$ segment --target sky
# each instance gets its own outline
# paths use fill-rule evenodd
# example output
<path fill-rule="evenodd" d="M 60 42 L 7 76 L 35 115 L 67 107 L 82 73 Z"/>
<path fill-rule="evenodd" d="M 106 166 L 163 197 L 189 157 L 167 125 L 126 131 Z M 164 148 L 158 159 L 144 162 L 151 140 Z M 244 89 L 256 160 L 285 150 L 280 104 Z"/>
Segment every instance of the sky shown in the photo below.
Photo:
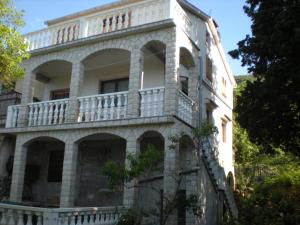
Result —
<path fill-rule="evenodd" d="M 245 3 L 245 0 L 190 0 L 188 1 L 212 17 L 217 21 L 221 35 L 221 39 L 223 47 L 226 53 L 231 50 L 235 49 L 237 46 L 237 42 L 243 39 L 246 35 L 251 33 L 250 27 L 251 23 L 250 19 L 245 15 L 242 8 Z M 14 0 L 15 6 L 18 10 L 24 10 L 24 19 L 26 24 L 25 27 L 21 29 L 21 33 L 26 33 L 44 28 L 45 27 L 44 23 L 45 21 L 90 8 L 108 3 L 114 2 L 116 0 Z M 234 60 L 228 55 L 226 55 L 234 75 L 242 75 L 247 74 L 247 68 L 241 66 L 240 60 Z"/>

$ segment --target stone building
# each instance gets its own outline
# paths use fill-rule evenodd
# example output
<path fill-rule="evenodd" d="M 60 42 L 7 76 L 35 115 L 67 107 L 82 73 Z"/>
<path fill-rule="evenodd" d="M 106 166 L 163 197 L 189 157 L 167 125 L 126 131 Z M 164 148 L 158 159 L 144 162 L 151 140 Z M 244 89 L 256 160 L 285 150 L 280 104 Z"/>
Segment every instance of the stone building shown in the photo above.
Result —
<path fill-rule="evenodd" d="M 187 1 L 181 0 L 123 0 L 47 21 L 47 28 L 24 35 L 31 58 L 22 63 L 26 73 L 24 80 L 17 81 L 14 93 L 5 93 L 0 96 L 1 107 L 7 109 L 7 114 L 2 115 L 3 126 L 0 130 L 1 137 L 0 156 L 0 171 L 1 189 L 11 178 L 8 200 L 0 204 L 0 224 L 36 225 L 115 224 L 120 215 L 133 206 L 156 208 L 158 215 L 163 201 L 162 195 L 175 192 L 176 186 L 172 174 L 185 173 L 180 189 L 184 197 L 195 193 L 199 198 L 200 215 L 196 216 L 191 211 L 179 209 L 171 215 L 167 224 L 190 225 L 195 224 L 214 225 L 219 223 L 225 210 L 237 217 L 237 210 L 233 199 L 234 177 L 232 142 L 232 116 L 234 79 L 222 48 L 216 22 L 210 17 Z M 149 143 L 164 151 L 163 171 L 154 172 L 152 177 L 138 180 L 161 189 L 161 194 L 137 188 L 125 188 L 109 197 L 100 195 L 99 191 L 107 191 L 107 181 L 102 172 L 102 167 L 107 160 L 115 160 L 122 166 L 127 166 L 126 155 L 142 152 Z M 201 150 L 201 160 L 196 160 L 194 148 L 178 146 L 172 151 L 168 147 L 171 143 L 169 137 L 184 132 L 191 140 L 193 128 L 199 127 L 204 119 L 218 127 L 219 133 Z"/>

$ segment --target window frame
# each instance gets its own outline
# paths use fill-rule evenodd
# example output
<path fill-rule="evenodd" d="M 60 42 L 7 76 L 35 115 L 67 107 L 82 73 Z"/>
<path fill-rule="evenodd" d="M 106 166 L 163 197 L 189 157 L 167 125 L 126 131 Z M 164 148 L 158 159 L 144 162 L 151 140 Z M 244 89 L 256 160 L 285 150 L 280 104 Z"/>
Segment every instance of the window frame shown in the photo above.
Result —
<path fill-rule="evenodd" d="M 129 78 L 121 78 L 117 79 L 105 80 L 100 80 L 99 83 L 99 94 L 108 94 L 110 93 L 105 93 L 103 92 L 105 83 L 113 82 L 117 82 L 116 83 L 114 92 L 109 92 L 111 93 L 115 93 L 120 92 L 122 91 L 118 91 L 119 86 L 119 82 L 124 81 L 128 81 L 128 85 L 127 92 L 129 89 Z"/>
<path fill-rule="evenodd" d="M 68 88 L 64 88 L 66 89 L 61 89 L 51 90 L 50 93 L 49 99 L 52 100 L 66 99 L 66 98 L 62 98 L 54 99 L 54 95 L 57 94 L 61 94 L 68 93 L 68 97 L 67 98 L 69 98 L 70 94 L 70 89 Z"/>

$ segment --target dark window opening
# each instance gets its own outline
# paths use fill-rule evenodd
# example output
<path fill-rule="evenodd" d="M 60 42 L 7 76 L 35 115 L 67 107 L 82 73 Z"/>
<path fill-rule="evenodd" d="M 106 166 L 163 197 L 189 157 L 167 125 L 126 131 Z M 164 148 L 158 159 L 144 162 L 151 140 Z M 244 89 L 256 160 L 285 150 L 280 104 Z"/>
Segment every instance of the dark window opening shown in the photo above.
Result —
<path fill-rule="evenodd" d="M 57 90 L 51 91 L 50 98 L 51 100 L 55 100 L 69 98 L 69 91 L 70 93 L 69 89 L 60 89 L 62 90 Z"/>
<path fill-rule="evenodd" d="M 101 88 L 100 92 L 101 94 L 105 94 L 119 92 L 128 91 L 129 81 L 129 79 L 127 78 L 123 79 L 121 79 L 106 81 L 102 81 L 101 84 Z"/>
<path fill-rule="evenodd" d="M 64 157 L 64 151 L 51 151 L 50 154 L 49 158 L 48 175 L 48 182 L 61 182 L 62 180 L 63 163 Z"/>

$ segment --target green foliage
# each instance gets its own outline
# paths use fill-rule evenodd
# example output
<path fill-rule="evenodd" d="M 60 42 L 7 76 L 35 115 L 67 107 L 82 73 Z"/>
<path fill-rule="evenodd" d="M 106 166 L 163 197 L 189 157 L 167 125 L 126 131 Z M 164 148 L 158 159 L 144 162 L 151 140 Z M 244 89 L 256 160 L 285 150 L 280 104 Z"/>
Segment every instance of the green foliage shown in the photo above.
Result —
<path fill-rule="evenodd" d="M 206 138 L 215 133 L 218 133 L 218 131 L 217 127 L 216 127 L 212 124 L 206 121 L 204 121 L 201 123 L 201 127 L 197 128 L 195 128 L 193 129 L 193 133 L 194 137 L 198 139 L 202 139 Z"/>
<path fill-rule="evenodd" d="M 27 47 L 17 29 L 24 24 L 22 20 L 22 14 L 14 9 L 10 0 L 0 0 L 0 55 L 0 81 L 8 88 L 13 88 L 13 85 L 16 80 L 24 75 L 24 71 L 20 64 L 23 60 L 28 58 L 29 56 L 26 50 Z"/>
<path fill-rule="evenodd" d="M 263 146 L 265 152 L 271 152 L 274 148 L 280 148 L 285 151 L 291 151 L 300 156 L 300 93 L 299 89 L 300 83 L 300 66 L 299 62 L 300 38 L 300 19 L 299 15 L 300 11 L 300 2 L 292 0 L 277 0 L 273 1 L 253 0 L 247 0 L 244 9 L 246 13 L 252 20 L 252 35 L 247 35 L 246 38 L 238 43 L 238 49 L 230 52 L 232 58 L 241 58 L 243 66 L 248 66 L 250 72 L 257 78 L 253 81 L 247 81 L 244 90 L 241 95 L 237 97 L 237 119 L 241 126 L 247 130 L 252 141 Z"/>

